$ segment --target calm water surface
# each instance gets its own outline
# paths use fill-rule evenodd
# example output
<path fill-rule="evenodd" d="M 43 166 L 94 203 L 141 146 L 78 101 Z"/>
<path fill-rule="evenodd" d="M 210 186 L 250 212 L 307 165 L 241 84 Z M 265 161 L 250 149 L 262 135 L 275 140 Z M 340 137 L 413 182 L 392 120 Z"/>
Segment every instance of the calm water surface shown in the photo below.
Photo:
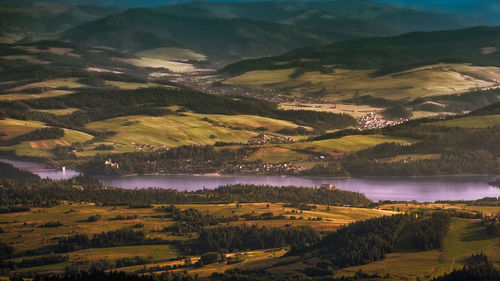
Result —
<path fill-rule="evenodd" d="M 473 200 L 485 197 L 500 197 L 500 189 L 487 184 L 496 178 L 489 176 L 432 177 L 375 177 L 342 179 L 334 178 L 317 178 L 270 176 L 209 176 L 187 175 L 139 175 L 137 176 L 98 176 L 99 180 L 105 185 L 126 188 L 138 188 L 157 187 L 191 191 L 206 188 L 210 189 L 223 185 L 241 183 L 263 185 L 272 185 L 276 186 L 287 185 L 315 187 L 325 183 L 330 183 L 344 190 L 355 191 L 363 193 L 369 198 L 376 201 L 381 200 L 402 200 L 409 201 L 414 200 L 432 202 L 438 200 Z M 44 170 L 44 164 L 0 158 L 0 161 L 7 162 L 19 168 L 30 169 L 43 178 L 48 177 L 54 179 L 69 178 L 78 174 L 78 172 L 69 170 L 64 171 L 58 170 Z"/>

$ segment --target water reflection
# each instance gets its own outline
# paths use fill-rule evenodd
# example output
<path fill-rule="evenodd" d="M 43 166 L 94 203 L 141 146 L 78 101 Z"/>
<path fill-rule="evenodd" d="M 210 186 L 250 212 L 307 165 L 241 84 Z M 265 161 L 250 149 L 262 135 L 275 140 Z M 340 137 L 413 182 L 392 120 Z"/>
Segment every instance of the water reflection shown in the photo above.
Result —
<path fill-rule="evenodd" d="M 486 197 L 500 197 L 500 189 L 489 185 L 488 182 L 492 181 L 495 177 L 487 176 L 435 177 L 377 177 L 341 179 L 335 178 L 315 178 L 272 176 L 206 176 L 184 175 L 139 175 L 137 176 L 102 176 L 98 177 L 104 185 L 126 188 L 138 188 L 157 187 L 191 191 L 206 188 L 210 189 L 218 186 L 232 184 L 249 184 L 281 186 L 286 185 L 316 187 L 326 183 L 330 183 L 344 190 L 355 191 L 363 193 L 369 198 L 376 201 L 381 200 L 402 200 L 409 201 L 414 200 L 432 202 L 438 200 L 474 200 Z M 70 170 L 63 171 L 50 169 L 43 164 L 4 158 L 0 158 L 0 161 L 7 162 L 17 167 L 31 170 L 43 178 L 62 179 L 70 178 L 80 173 Z"/>

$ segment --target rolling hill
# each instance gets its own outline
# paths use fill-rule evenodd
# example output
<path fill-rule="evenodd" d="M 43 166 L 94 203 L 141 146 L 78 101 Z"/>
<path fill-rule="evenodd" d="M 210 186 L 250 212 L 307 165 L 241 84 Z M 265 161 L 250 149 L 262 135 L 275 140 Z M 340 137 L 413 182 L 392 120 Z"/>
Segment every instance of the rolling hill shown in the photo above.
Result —
<path fill-rule="evenodd" d="M 124 51 L 133 52 L 169 46 L 185 47 L 218 57 L 224 57 L 234 60 L 244 57 L 254 57 L 280 53 L 286 50 L 288 46 L 302 46 L 322 44 L 328 41 L 306 31 L 283 25 L 245 19 L 215 19 L 193 18 L 164 13 L 149 9 L 139 8 L 134 8 L 123 13 L 110 16 L 103 19 L 74 28 L 66 32 L 62 37 L 78 44 L 110 47 Z M 127 25 L 127 29 L 122 28 Z"/>

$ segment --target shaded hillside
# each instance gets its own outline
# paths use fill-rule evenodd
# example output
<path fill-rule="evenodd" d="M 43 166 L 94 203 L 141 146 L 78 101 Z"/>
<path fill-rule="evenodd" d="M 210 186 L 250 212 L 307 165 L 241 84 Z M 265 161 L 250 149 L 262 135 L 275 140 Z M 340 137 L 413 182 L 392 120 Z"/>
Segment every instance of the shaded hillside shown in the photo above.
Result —
<path fill-rule="evenodd" d="M 239 62 L 226 67 L 222 72 L 236 74 L 259 69 L 283 69 L 293 67 L 301 67 L 312 70 L 320 69 L 323 65 L 337 65 L 344 68 L 355 69 L 379 69 L 378 74 L 389 73 L 409 69 L 416 66 L 445 62 L 451 63 L 455 62 L 494 66 L 500 65 L 500 28 L 496 27 L 477 27 L 460 30 L 429 32 L 416 32 L 393 37 L 386 37 L 352 40 L 319 47 L 313 47 L 300 49 L 289 52 L 281 56 Z"/>
<path fill-rule="evenodd" d="M 159 12 L 149 9 L 136 8 L 90 23 L 78 27 L 70 30 L 64 34 L 64 38 L 79 44 L 92 45 L 111 47 L 125 51 L 132 52 L 165 46 L 179 46 L 192 48 L 219 57 L 224 57 L 228 59 L 237 59 L 241 57 L 253 57 L 284 52 L 290 46 L 302 46 L 322 44 L 329 42 L 317 34 L 313 34 L 305 29 L 297 29 L 283 25 L 244 19 L 215 19 L 193 18 Z M 347 38 L 343 34 L 341 38 Z"/>
<path fill-rule="evenodd" d="M 411 1 L 401 0 L 381 0 L 381 2 L 400 5 L 429 11 L 461 14 L 479 18 L 490 24 L 498 25 L 500 22 L 500 1 L 484 0 L 462 0 L 458 1 L 454 0 L 436 0 L 432 1 L 426 0 L 415 0 Z"/>
<path fill-rule="evenodd" d="M 419 30 L 435 30 L 461 28 L 479 24 L 479 21 L 461 16 L 449 14 L 440 14 L 394 7 L 384 4 L 363 0 L 358 1 L 308 2 L 279 2 L 219 3 L 193 2 L 184 4 L 170 5 L 152 9 L 148 8 L 136 8 L 76 27 L 66 32 L 63 38 L 79 44 L 110 47 L 121 51 L 134 52 L 161 47 L 176 46 L 194 49 L 208 54 L 210 58 L 225 62 L 248 58 L 276 55 L 295 48 L 320 45 L 360 37 L 392 35 Z"/>
<path fill-rule="evenodd" d="M 83 23 L 92 21 L 110 14 L 122 11 L 122 8 L 97 6 L 65 5 L 48 5 L 44 6 L 6 6 L 0 7 L 0 41 L 3 43 L 10 43 L 22 40 L 25 41 L 32 41 L 50 37 L 54 38 L 61 32 L 72 27 Z"/>
<path fill-rule="evenodd" d="M 382 32 L 386 34 L 393 32 L 425 31 L 457 28 L 481 24 L 481 21 L 454 14 L 438 14 L 430 12 L 398 7 L 374 1 L 360 0 L 339 0 L 337 1 L 278 1 L 256 2 L 225 2 L 221 3 L 207 2 L 192 2 L 184 4 L 163 6 L 163 10 L 180 15 L 188 15 L 192 17 L 245 18 L 257 20 L 277 22 L 294 25 L 301 27 L 310 27 L 326 29 L 326 31 L 345 31 L 343 21 L 348 23 L 356 20 L 360 28 L 358 32 L 362 33 L 370 32 L 369 25 L 373 26 L 372 31 L 379 30 L 374 33 L 368 33 L 372 36 Z"/>

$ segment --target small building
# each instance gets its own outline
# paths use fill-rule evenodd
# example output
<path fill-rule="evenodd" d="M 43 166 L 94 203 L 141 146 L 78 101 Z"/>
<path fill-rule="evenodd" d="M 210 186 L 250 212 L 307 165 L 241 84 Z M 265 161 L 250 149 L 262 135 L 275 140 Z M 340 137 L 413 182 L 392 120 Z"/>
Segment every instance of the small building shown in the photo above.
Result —
<path fill-rule="evenodd" d="M 332 184 L 321 184 L 320 188 L 328 189 L 329 190 L 333 190 L 337 188 Z"/>
<path fill-rule="evenodd" d="M 105 165 L 108 166 L 112 167 L 113 168 L 117 168 L 117 169 L 119 168 L 119 164 L 117 163 L 113 163 L 111 158 L 109 158 L 109 159 L 105 161 Z"/>

